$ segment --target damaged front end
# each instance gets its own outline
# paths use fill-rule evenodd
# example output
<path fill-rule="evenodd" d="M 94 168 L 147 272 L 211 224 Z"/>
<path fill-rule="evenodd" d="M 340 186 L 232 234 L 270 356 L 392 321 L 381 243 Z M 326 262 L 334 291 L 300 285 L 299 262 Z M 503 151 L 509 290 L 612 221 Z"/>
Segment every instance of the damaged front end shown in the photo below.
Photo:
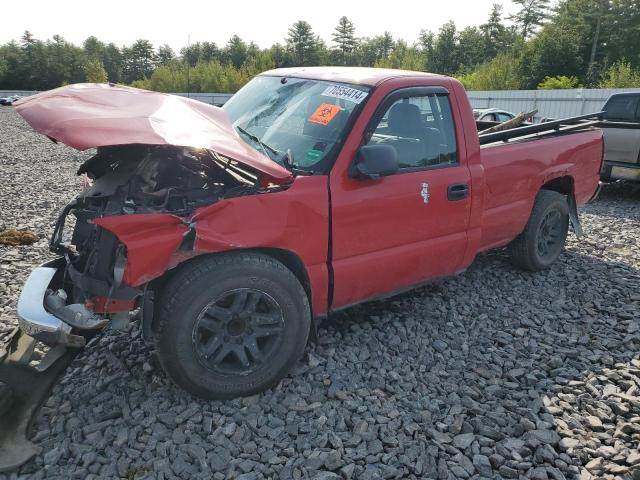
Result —
<path fill-rule="evenodd" d="M 97 154 L 81 165 L 78 174 L 86 176 L 85 189 L 64 208 L 57 221 L 50 242 L 50 249 L 61 256 L 34 269 L 25 283 L 17 307 L 19 326 L 3 349 L 0 345 L 0 472 L 12 470 L 30 459 L 36 452 L 35 446 L 28 441 L 28 430 L 33 416 L 57 379 L 88 340 L 104 327 L 123 328 L 135 312 L 142 317 L 153 313 L 153 290 L 148 288 L 149 282 L 170 268 L 170 259 L 183 260 L 194 255 L 195 235 L 192 218 L 196 209 L 214 204 L 221 200 L 281 188 L 273 184 L 263 185 L 266 177 L 246 166 L 208 150 L 164 145 L 125 145 L 99 148 Z M 126 241 L 135 238 L 136 247 L 146 250 L 145 275 L 137 275 L 128 255 Z M 46 355 L 35 365 L 37 341 L 49 346 Z M 150 262 L 158 267 L 149 269 Z"/>
<path fill-rule="evenodd" d="M 142 305 L 146 283 L 165 271 L 169 257 L 184 252 L 183 258 L 192 253 L 194 238 L 190 217 L 196 209 L 213 204 L 223 199 L 252 194 L 260 190 L 259 176 L 245 167 L 208 150 L 168 146 L 129 145 L 98 148 L 97 154 L 80 167 L 78 174 L 87 176 L 88 187 L 64 209 L 56 224 L 50 245 L 51 249 L 65 258 L 59 284 L 48 288 L 44 302 L 46 308 L 65 323 L 78 330 L 96 330 L 109 323 L 120 328 L 128 319 L 129 313 Z M 157 258 L 158 271 L 148 271 L 144 279 L 132 277 L 126 244 L 117 236 L 128 223 L 127 234 L 144 238 L 148 256 Z M 66 224 L 74 224 L 70 240 L 65 240 Z"/>
<path fill-rule="evenodd" d="M 17 309 L 19 327 L 0 348 L 0 472 L 12 470 L 30 459 L 37 451 L 27 438 L 31 421 L 50 389 L 78 352 L 98 332 L 106 327 L 121 328 L 139 311 L 146 320 L 153 310 L 151 283 L 168 269 L 197 254 L 195 225 L 197 213 L 224 199 L 287 188 L 294 178 L 291 172 L 247 144 L 240 138 L 222 109 L 186 98 L 111 84 L 76 84 L 33 95 L 16 103 L 16 110 L 35 131 L 78 150 L 97 148 L 97 154 L 81 165 L 78 173 L 85 176 L 85 189 L 63 209 L 55 225 L 49 248 L 60 257 L 34 269 L 26 281 L 20 296 Z"/>

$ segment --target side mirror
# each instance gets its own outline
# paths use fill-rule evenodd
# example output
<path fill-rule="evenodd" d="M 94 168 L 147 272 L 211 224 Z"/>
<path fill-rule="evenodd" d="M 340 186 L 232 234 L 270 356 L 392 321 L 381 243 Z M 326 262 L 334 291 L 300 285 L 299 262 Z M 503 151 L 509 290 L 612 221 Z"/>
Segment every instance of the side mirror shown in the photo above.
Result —
<path fill-rule="evenodd" d="M 355 179 L 376 179 L 396 173 L 399 167 L 396 149 L 390 145 L 379 144 L 377 145 L 365 145 L 360 147 L 352 164 L 349 172 L 349 176 Z"/>

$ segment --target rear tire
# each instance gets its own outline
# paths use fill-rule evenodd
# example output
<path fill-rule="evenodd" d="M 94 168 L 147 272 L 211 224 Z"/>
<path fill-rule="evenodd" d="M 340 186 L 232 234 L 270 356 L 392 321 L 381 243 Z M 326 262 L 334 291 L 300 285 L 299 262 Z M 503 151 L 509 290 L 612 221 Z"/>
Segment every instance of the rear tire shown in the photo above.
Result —
<path fill-rule="evenodd" d="M 256 253 L 229 253 L 199 258 L 186 265 L 173 276 L 163 292 L 159 307 L 156 346 L 160 361 L 168 376 L 178 385 L 193 395 L 207 399 L 226 399 L 254 394 L 276 385 L 295 365 L 304 352 L 310 330 L 311 316 L 308 299 L 305 291 L 295 275 L 282 264 L 269 256 Z"/>
<path fill-rule="evenodd" d="M 541 190 L 536 197 L 532 212 L 524 231 L 509 245 L 508 249 L 512 264 L 521 269 L 532 271 L 539 271 L 549 268 L 558 258 L 565 246 L 569 223 L 569 209 L 566 197 L 558 192 L 547 190 Z"/>

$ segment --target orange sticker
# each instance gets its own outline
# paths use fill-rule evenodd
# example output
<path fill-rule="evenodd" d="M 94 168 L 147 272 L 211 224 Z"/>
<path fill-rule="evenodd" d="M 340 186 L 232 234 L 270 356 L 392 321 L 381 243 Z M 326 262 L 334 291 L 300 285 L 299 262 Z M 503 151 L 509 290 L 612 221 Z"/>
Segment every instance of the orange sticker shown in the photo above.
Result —
<path fill-rule="evenodd" d="M 309 123 L 310 122 L 321 124 L 325 126 L 330 123 L 337 114 L 343 109 L 338 106 L 326 103 L 320 105 L 308 119 Z"/>

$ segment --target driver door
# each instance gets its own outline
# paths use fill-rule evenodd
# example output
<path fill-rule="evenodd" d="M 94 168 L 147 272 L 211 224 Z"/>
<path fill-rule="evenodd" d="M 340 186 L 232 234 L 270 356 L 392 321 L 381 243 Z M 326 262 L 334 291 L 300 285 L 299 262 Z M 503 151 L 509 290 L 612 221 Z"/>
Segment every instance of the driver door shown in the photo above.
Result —
<path fill-rule="evenodd" d="M 353 179 L 345 171 L 331 178 L 332 224 L 332 262 L 334 278 L 333 308 L 343 307 L 371 298 L 402 290 L 430 279 L 455 273 L 461 266 L 467 243 L 467 230 L 470 212 L 470 174 L 466 164 L 458 159 L 455 130 L 448 96 L 443 88 L 409 88 L 395 91 L 383 101 L 363 139 L 363 144 L 381 143 L 391 145 L 397 151 L 400 168 L 396 174 L 374 180 Z"/>

